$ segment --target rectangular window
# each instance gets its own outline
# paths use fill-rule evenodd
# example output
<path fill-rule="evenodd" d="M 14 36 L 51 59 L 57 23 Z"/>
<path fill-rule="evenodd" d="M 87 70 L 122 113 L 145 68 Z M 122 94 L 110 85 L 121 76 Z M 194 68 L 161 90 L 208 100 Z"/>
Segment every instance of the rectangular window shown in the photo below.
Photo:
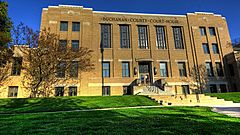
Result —
<path fill-rule="evenodd" d="M 129 25 L 120 25 L 120 47 L 123 48 L 130 48 L 130 38 Z"/>
<path fill-rule="evenodd" d="M 215 54 L 219 54 L 218 44 L 214 43 L 212 45 L 213 53 Z"/>
<path fill-rule="evenodd" d="M 15 57 L 13 58 L 12 69 L 12 73 L 10 73 L 14 76 L 19 76 L 21 73 L 22 61 L 22 57 Z"/>
<path fill-rule="evenodd" d="M 131 87 L 129 86 L 123 86 L 123 95 L 131 95 L 132 93 Z"/>
<path fill-rule="evenodd" d="M 210 62 L 206 62 L 206 66 L 207 74 L 209 77 L 213 77 L 214 76 L 213 72 L 212 63 Z"/>
<path fill-rule="evenodd" d="M 175 49 L 184 49 L 183 40 L 182 31 L 182 27 L 173 27 L 173 32 L 175 47 Z"/>
<path fill-rule="evenodd" d="M 148 49 L 149 48 L 148 45 L 148 39 L 147 26 L 138 26 L 138 41 L 139 41 L 138 45 L 140 49 Z"/>
<path fill-rule="evenodd" d="M 207 43 L 203 43 L 202 45 L 204 53 L 205 54 L 210 54 L 209 47 Z"/>
<path fill-rule="evenodd" d="M 77 87 L 76 86 L 73 86 L 69 87 L 69 96 L 77 96 Z"/>
<path fill-rule="evenodd" d="M 17 97 L 18 93 L 18 86 L 9 86 L 8 95 L 8 97 Z"/>
<path fill-rule="evenodd" d="M 216 68 L 218 76 L 223 76 L 223 70 L 221 62 L 216 62 L 215 65 L 216 63 Z"/>
<path fill-rule="evenodd" d="M 167 63 L 168 62 L 160 62 L 160 76 L 163 77 L 167 77 L 168 76 Z"/>
<path fill-rule="evenodd" d="M 157 48 L 160 49 L 166 49 L 167 47 L 166 46 L 165 31 L 164 26 L 156 26 L 156 30 L 157 44 Z"/>
<path fill-rule="evenodd" d="M 130 77 L 129 64 L 129 62 L 122 62 L 122 77 Z"/>
<path fill-rule="evenodd" d="M 55 96 L 64 96 L 64 87 L 55 87 Z"/>
<path fill-rule="evenodd" d="M 79 51 L 79 40 L 72 40 L 72 51 L 75 52 Z"/>
<path fill-rule="evenodd" d="M 80 22 L 72 22 L 72 31 L 77 32 L 81 31 L 80 30 Z"/>
<path fill-rule="evenodd" d="M 217 88 L 216 84 L 210 84 L 209 87 L 211 93 L 217 93 Z"/>
<path fill-rule="evenodd" d="M 63 52 L 67 50 L 67 40 L 61 40 L 60 39 L 59 44 L 58 50 L 60 51 L 64 51 Z"/>
<path fill-rule="evenodd" d="M 102 96 L 110 96 L 110 86 L 103 86 L 102 89 Z"/>
<path fill-rule="evenodd" d="M 234 76 L 235 75 L 235 71 L 234 70 L 233 64 L 228 64 L 229 72 L 231 76 Z"/>
<path fill-rule="evenodd" d="M 102 73 L 103 77 L 110 77 L 110 62 L 102 62 Z"/>
<path fill-rule="evenodd" d="M 188 75 L 186 73 L 186 69 L 185 62 L 178 62 L 179 76 L 181 77 L 185 77 Z"/>
<path fill-rule="evenodd" d="M 109 24 L 101 24 L 101 48 L 111 48 L 111 25 Z"/>
<path fill-rule="evenodd" d="M 220 84 L 220 87 L 221 93 L 226 93 L 227 91 L 227 89 L 226 84 Z"/>
<path fill-rule="evenodd" d="M 77 78 L 78 76 L 78 61 L 74 61 L 71 63 L 70 72 L 70 77 L 72 77 Z"/>
<path fill-rule="evenodd" d="M 56 77 L 60 78 L 64 78 L 65 77 L 66 63 L 65 61 L 61 61 L 63 62 L 59 62 L 59 64 L 57 66 L 57 73 Z"/>
<path fill-rule="evenodd" d="M 60 31 L 68 31 L 68 22 L 66 21 L 61 21 L 60 24 Z"/>
<path fill-rule="evenodd" d="M 204 27 L 200 27 L 200 32 L 201 36 L 206 36 L 206 28 Z"/>
<path fill-rule="evenodd" d="M 182 93 L 185 95 L 190 94 L 189 85 L 182 85 Z"/>
<path fill-rule="evenodd" d="M 215 28 L 213 27 L 209 27 L 209 32 L 211 36 L 216 36 Z"/>

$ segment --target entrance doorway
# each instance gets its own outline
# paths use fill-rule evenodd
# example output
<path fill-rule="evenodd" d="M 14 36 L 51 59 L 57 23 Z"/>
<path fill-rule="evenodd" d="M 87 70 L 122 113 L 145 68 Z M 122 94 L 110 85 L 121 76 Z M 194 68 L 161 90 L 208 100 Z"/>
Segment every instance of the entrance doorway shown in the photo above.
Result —
<path fill-rule="evenodd" d="M 150 85 L 152 82 L 152 73 L 151 75 L 152 71 L 151 62 L 143 61 L 145 62 L 140 62 L 138 63 L 139 67 L 139 78 L 142 86 L 143 85 Z"/>

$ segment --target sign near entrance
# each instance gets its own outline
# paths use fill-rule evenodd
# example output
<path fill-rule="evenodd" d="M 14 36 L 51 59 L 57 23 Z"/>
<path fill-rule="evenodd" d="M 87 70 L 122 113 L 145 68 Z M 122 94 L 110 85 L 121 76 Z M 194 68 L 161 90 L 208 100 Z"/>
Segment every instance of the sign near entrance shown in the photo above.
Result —
<path fill-rule="evenodd" d="M 174 24 L 179 23 L 179 20 L 175 19 L 150 19 L 136 18 L 132 18 L 116 17 L 103 17 L 102 20 L 105 21 L 110 21 L 125 22 L 133 22 L 148 23 L 170 23 Z"/>

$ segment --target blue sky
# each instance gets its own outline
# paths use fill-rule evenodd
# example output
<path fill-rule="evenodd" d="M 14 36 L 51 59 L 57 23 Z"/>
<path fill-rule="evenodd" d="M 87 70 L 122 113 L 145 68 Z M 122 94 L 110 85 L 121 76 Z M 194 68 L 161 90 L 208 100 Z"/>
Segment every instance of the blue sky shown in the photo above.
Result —
<path fill-rule="evenodd" d="M 239 12 L 240 6 L 240 0 L 6 0 L 9 4 L 9 15 L 14 23 L 17 24 L 20 22 L 24 23 L 36 30 L 39 30 L 40 26 L 41 14 L 42 8 L 48 7 L 50 5 L 52 6 L 61 4 L 72 5 L 80 5 L 86 7 L 92 8 L 98 11 L 115 11 L 128 12 L 149 13 L 172 14 L 185 14 L 191 12 L 211 12 L 225 16 L 227 19 L 230 33 L 232 40 L 236 38 L 240 37 L 240 10 Z"/>

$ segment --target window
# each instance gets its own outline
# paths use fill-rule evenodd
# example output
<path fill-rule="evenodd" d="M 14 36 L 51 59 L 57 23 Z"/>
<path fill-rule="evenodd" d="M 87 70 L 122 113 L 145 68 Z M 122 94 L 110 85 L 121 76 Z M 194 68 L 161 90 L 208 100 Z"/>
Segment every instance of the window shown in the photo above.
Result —
<path fill-rule="evenodd" d="M 233 64 L 228 64 L 230 75 L 233 76 L 235 75 Z"/>
<path fill-rule="evenodd" d="M 75 52 L 79 51 L 79 40 L 72 40 L 72 51 Z"/>
<path fill-rule="evenodd" d="M 132 94 L 131 87 L 129 86 L 123 86 L 123 95 L 131 95 Z"/>
<path fill-rule="evenodd" d="M 56 77 L 60 78 L 64 78 L 65 77 L 66 63 L 67 62 L 61 61 L 63 62 L 59 62 L 59 64 L 57 66 L 57 73 Z"/>
<path fill-rule="evenodd" d="M 182 34 L 182 28 L 180 27 L 173 27 L 173 35 L 174 37 L 175 49 L 184 49 L 183 41 Z"/>
<path fill-rule="evenodd" d="M 122 62 L 122 77 L 130 77 L 129 64 L 129 62 Z"/>
<path fill-rule="evenodd" d="M 187 76 L 186 71 L 185 62 L 178 62 L 178 66 L 179 72 L 180 77 L 186 77 Z"/>
<path fill-rule="evenodd" d="M 74 77 L 77 78 L 78 76 L 78 61 L 74 61 L 71 63 L 70 72 L 70 77 Z"/>
<path fill-rule="evenodd" d="M 202 45 L 204 53 L 205 54 L 210 54 L 209 47 L 207 43 L 203 43 Z"/>
<path fill-rule="evenodd" d="M 213 72 L 212 63 L 210 62 L 206 62 L 206 66 L 207 74 L 209 77 L 213 77 L 214 76 Z"/>
<path fill-rule="evenodd" d="M 110 62 L 102 62 L 102 73 L 103 77 L 110 77 Z"/>
<path fill-rule="evenodd" d="M 220 87 L 221 93 L 226 93 L 227 91 L 227 89 L 226 84 L 220 84 Z"/>
<path fill-rule="evenodd" d="M 61 51 L 66 51 L 67 49 L 67 40 L 60 40 L 59 42 L 59 46 L 58 50 Z"/>
<path fill-rule="evenodd" d="M 168 76 L 167 63 L 168 62 L 160 62 L 160 76 L 163 77 L 167 77 Z"/>
<path fill-rule="evenodd" d="M 110 86 L 103 86 L 102 89 L 102 95 L 105 96 L 110 96 Z"/>
<path fill-rule="evenodd" d="M 190 94 L 189 85 L 182 85 L 182 92 L 184 95 L 189 94 Z"/>
<path fill-rule="evenodd" d="M 73 86 L 69 87 L 69 96 L 77 96 L 77 87 L 76 86 Z"/>
<path fill-rule="evenodd" d="M 163 26 L 156 26 L 156 30 L 157 44 L 157 48 L 160 49 L 166 49 L 167 47 L 166 46 L 165 31 Z"/>
<path fill-rule="evenodd" d="M 68 31 L 68 22 L 66 21 L 61 21 L 60 24 L 60 31 Z"/>
<path fill-rule="evenodd" d="M 123 48 L 130 48 L 130 38 L 129 29 L 129 25 L 120 25 L 120 47 Z"/>
<path fill-rule="evenodd" d="M 200 27 L 200 32 L 201 36 L 206 36 L 206 28 L 204 27 Z"/>
<path fill-rule="evenodd" d="M 64 87 L 55 87 L 55 96 L 64 96 Z"/>
<path fill-rule="evenodd" d="M 217 62 L 215 63 L 216 65 L 217 75 L 219 76 L 223 76 L 223 71 L 221 62 Z"/>
<path fill-rule="evenodd" d="M 80 22 L 72 22 L 72 31 L 76 32 L 80 31 Z"/>
<path fill-rule="evenodd" d="M 218 44 L 214 43 L 212 45 L 213 53 L 215 54 L 219 54 Z"/>
<path fill-rule="evenodd" d="M 148 37 L 147 30 L 147 26 L 138 26 L 138 41 L 139 41 L 138 45 L 140 49 L 148 49 Z"/>
<path fill-rule="evenodd" d="M 210 85 L 209 86 L 210 92 L 213 93 L 217 93 L 217 88 L 216 84 L 212 84 Z"/>
<path fill-rule="evenodd" d="M 17 97 L 18 93 L 18 86 L 9 86 L 8 97 Z"/>
<path fill-rule="evenodd" d="M 216 35 L 215 30 L 215 28 L 213 27 L 209 27 L 209 31 L 211 36 L 215 36 Z"/>
<path fill-rule="evenodd" d="M 15 57 L 13 58 L 12 69 L 12 75 L 15 76 L 19 76 L 21 73 L 22 59 L 22 57 Z"/>
<path fill-rule="evenodd" d="M 111 25 L 109 24 L 101 24 L 101 48 L 111 48 Z"/>

